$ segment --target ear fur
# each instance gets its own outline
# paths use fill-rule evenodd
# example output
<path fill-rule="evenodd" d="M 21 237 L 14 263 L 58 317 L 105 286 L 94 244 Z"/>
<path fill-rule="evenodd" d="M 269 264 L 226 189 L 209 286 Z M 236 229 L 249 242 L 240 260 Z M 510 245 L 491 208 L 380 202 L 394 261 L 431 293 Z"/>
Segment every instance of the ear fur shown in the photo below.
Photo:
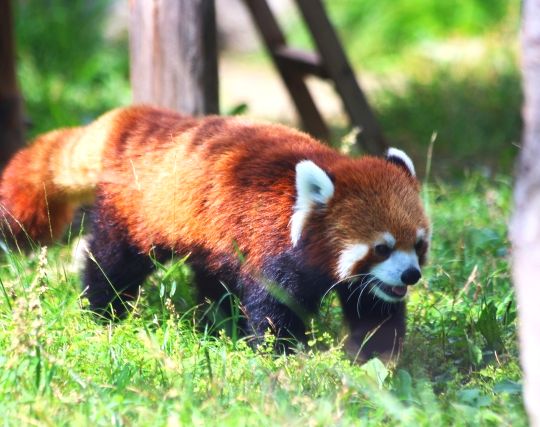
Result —
<path fill-rule="evenodd" d="M 386 154 L 386 160 L 399 166 L 403 168 L 414 177 L 416 176 L 414 165 L 411 159 L 404 151 L 394 148 L 389 148 Z"/>
<path fill-rule="evenodd" d="M 326 205 L 334 193 L 334 186 L 330 178 L 327 173 L 313 162 L 309 160 L 302 160 L 296 166 L 296 176 L 295 180 L 296 196 L 296 201 L 293 209 L 294 211 L 291 220 L 291 239 L 294 247 L 300 238 L 304 223 L 312 208 L 317 205 Z"/>
<path fill-rule="evenodd" d="M 334 193 L 334 186 L 329 175 L 313 162 L 309 160 L 300 161 L 296 166 L 296 189 L 297 197 L 295 207 L 304 208 L 310 207 L 314 204 L 326 204 Z"/>

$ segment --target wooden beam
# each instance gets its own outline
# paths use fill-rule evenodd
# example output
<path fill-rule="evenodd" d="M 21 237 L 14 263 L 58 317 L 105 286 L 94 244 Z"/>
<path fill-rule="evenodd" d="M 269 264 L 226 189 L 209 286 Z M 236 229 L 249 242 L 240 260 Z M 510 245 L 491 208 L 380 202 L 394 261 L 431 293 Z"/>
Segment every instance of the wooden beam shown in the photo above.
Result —
<path fill-rule="evenodd" d="M 24 127 L 22 113 L 22 100 L 19 93 L 16 76 L 15 65 L 15 46 L 13 34 L 13 26 L 12 17 L 11 0 L 0 0 L 0 171 L 9 159 L 24 143 Z"/>
<path fill-rule="evenodd" d="M 215 0 L 130 0 L 130 32 L 131 82 L 133 90 L 133 102 L 138 103 L 147 103 L 171 108 L 184 113 L 195 115 L 219 113 L 218 82 L 218 69 L 215 14 Z"/>
<path fill-rule="evenodd" d="M 306 84 L 303 79 L 304 75 L 304 71 L 299 70 L 297 66 L 291 66 L 291 57 L 284 54 L 286 47 L 286 40 L 273 14 L 265 0 L 243 0 L 250 11 L 259 32 L 283 81 L 287 88 L 293 102 L 300 117 L 304 129 L 309 133 L 316 137 L 327 141 L 330 135 L 321 115 L 316 106 Z"/>
<path fill-rule="evenodd" d="M 357 82 L 355 75 L 342 48 L 337 35 L 327 15 L 321 0 L 295 0 L 307 24 L 330 77 L 334 82 L 337 90 L 351 119 L 352 123 L 361 129 L 360 142 L 364 149 L 370 153 L 381 154 L 387 149 L 387 144 L 373 112 L 370 107 L 365 96 Z"/>
<path fill-rule="evenodd" d="M 276 56 L 277 60 L 284 64 L 287 67 L 296 69 L 299 74 L 306 75 L 313 75 L 325 79 L 329 77 L 327 70 L 321 60 L 320 56 L 315 53 L 309 52 L 286 46 L 282 46 L 275 49 L 274 55 Z"/>

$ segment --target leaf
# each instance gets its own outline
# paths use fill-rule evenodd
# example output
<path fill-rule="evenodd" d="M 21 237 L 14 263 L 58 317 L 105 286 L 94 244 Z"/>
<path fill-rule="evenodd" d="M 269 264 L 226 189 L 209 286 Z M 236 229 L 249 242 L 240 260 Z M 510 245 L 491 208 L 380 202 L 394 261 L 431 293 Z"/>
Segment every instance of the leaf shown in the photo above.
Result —
<path fill-rule="evenodd" d="M 386 367 L 381 360 L 377 358 L 373 358 L 367 362 L 361 367 L 363 371 L 367 374 L 367 376 L 373 380 L 378 384 L 379 388 L 382 388 L 384 382 L 388 376 L 390 371 Z"/>
<path fill-rule="evenodd" d="M 171 286 L 171 291 L 170 289 L 169 297 L 171 298 L 173 297 L 175 293 L 177 288 L 177 284 L 176 280 L 173 280 Z"/>
<path fill-rule="evenodd" d="M 504 345 L 502 339 L 501 331 L 497 319 L 497 310 L 494 303 L 491 302 L 485 305 L 477 322 L 476 321 L 476 326 L 485 339 L 489 348 L 494 351 L 501 352 L 504 350 Z"/>
<path fill-rule="evenodd" d="M 522 384 L 519 383 L 508 379 L 505 379 L 494 385 L 493 390 L 494 393 L 521 394 L 522 392 Z"/>
<path fill-rule="evenodd" d="M 466 341 L 469 359 L 469 362 L 473 365 L 478 366 L 482 361 L 483 356 L 482 353 L 481 349 L 471 340 L 467 337 L 466 336 Z"/>
<path fill-rule="evenodd" d="M 398 371 L 394 381 L 394 391 L 400 400 L 409 402 L 413 400 L 413 393 L 412 378 L 410 374 L 406 370 L 400 369 Z"/>
<path fill-rule="evenodd" d="M 473 389 L 468 389 L 460 390 L 457 394 L 458 399 L 462 402 L 468 404 L 473 402 L 478 398 L 480 394 L 480 390 L 476 388 L 471 388 Z"/>
<path fill-rule="evenodd" d="M 491 243 L 495 242 L 499 242 L 501 239 L 499 235 L 496 230 L 489 228 L 477 228 L 471 236 L 473 245 L 483 249 L 487 248 Z"/>
<path fill-rule="evenodd" d="M 480 407 L 489 406 L 491 403 L 491 398 L 488 396 L 482 394 L 480 390 L 476 388 L 470 389 L 465 389 L 458 392 L 457 396 L 460 401 L 461 402 L 474 407 Z"/>
<path fill-rule="evenodd" d="M 248 107 L 247 103 L 239 103 L 226 111 L 224 115 L 231 116 L 240 115 L 244 114 L 248 111 Z"/>
<path fill-rule="evenodd" d="M 506 327 L 507 326 L 514 322 L 517 316 L 517 312 L 514 306 L 514 302 L 511 298 L 506 305 L 506 306 L 503 319 L 503 323 Z"/>

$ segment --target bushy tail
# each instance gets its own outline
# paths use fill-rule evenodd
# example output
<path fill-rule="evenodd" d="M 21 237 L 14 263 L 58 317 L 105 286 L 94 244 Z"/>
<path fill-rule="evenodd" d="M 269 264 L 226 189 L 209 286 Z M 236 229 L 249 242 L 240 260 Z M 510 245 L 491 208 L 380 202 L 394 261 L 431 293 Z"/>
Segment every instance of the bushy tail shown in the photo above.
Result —
<path fill-rule="evenodd" d="M 61 237 L 67 224 L 71 222 L 74 212 L 79 205 L 93 200 L 94 192 L 101 170 L 103 148 L 108 135 L 113 112 L 106 115 L 87 127 L 63 129 L 50 132 L 38 137 L 31 146 L 20 151 L 11 159 L 4 171 L 0 183 L 0 240 L 16 243 L 19 247 L 27 247 L 33 242 L 45 244 Z"/>

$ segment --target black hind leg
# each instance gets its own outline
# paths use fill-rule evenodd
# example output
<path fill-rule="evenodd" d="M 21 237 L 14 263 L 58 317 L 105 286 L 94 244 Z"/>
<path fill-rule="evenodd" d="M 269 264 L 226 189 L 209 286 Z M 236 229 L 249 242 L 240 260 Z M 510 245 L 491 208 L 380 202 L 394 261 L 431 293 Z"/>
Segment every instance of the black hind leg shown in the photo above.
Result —
<path fill-rule="evenodd" d="M 90 254 L 87 259 L 84 274 L 85 295 L 89 299 L 91 310 L 106 318 L 123 317 L 129 308 L 129 303 L 137 298 L 140 286 L 144 280 L 154 270 L 154 264 L 147 254 L 141 254 L 127 239 L 122 230 L 121 226 L 113 221 L 109 221 L 100 216 L 93 224 L 93 232 L 89 247 Z"/>

